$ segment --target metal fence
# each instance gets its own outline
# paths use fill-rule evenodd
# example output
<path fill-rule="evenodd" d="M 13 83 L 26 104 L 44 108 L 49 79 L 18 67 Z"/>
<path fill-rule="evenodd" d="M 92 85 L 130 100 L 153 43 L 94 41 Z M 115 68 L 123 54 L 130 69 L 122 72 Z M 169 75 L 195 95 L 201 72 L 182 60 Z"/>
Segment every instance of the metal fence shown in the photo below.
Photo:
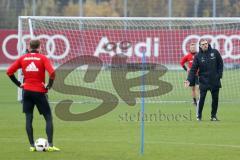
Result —
<path fill-rule="evenodd" d="M 240 0 L 0 0 L 0 29 L 17 29 L 17 19 L 19 15 L 26 16 L 100 16 L 107 17 L 105 16 L 134 17 L 237 17 L 240 13 Z"/>

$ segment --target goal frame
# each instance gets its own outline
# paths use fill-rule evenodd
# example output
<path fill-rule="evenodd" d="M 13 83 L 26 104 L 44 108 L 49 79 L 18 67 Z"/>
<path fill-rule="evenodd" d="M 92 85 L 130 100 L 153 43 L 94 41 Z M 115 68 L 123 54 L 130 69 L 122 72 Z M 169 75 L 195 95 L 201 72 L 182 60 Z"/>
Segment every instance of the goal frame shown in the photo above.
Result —
<path fill-rule="evenodd" d="M 214 21 L 212 22 L 221 21 L 226 21 L 226 20 L 239 22 L 240 24 L 240 18 L 238 17 L 67 17 L 43 16 L 19 16 L 18 19 L 18 43 L 17 48 L 19 55 L 21 54 L 22 50 L 21 38 L 22 34 L 22 22 L 23 18 L 25 20 L 27 19 L 29 24 L 28 24 L 30 31 L 29 30 L 31 36 L 33 36 L 33 31 L 31 21 L 34 19 L 38 20 L 39 19 L 44 19 L 48 20 L 55 19 L 62 20 L 66 19 L 81 20 L 92 20 L 99 21 L 106 20 L 113 21 L 111 20 L 116 20 L 133 21 L 131 20 L 138 21 L 163 21 L 188 21 Z M 22 97 L 22 93 L 21 89 L 18 89 L 18 100 L 21 101 Z M 22 81 L 23 78 L 21 74 L 21 71 L 19 71 L 18 75 L 18 79 Z M 169 23 L 169 29 L 171 29 L 171 23 Z M 185 102 L 187 101 L 183 101 L 181 102 Z"/>

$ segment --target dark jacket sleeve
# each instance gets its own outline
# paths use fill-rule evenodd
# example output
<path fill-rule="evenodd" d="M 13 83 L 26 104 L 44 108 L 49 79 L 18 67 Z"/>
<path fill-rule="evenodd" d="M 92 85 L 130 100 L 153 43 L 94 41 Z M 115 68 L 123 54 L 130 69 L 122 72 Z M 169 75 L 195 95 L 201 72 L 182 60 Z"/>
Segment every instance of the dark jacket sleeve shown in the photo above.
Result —
<path fill-rule="evenodd" d="M 221 77 L 222 79 L 223 71 L 223 60 L 219 52 L 217 50 L 217 71 L 220 79 Z"/>
<path fill-rule="evenodd" d="M 192 66 L 189 72 L 187 80 L 191 83 L 193 83 L 195 76 L 199 67 L 198 57 L 197 59 L 197 57 L 199 56 L 195 56 L 193 62 Z"/>
<path fill-rule="evenodd" d="M 14 74 L 10 76 L 9 77 L 14 84 L 19 87 L 21 86 L 21 82 L 17 80 L 17 79 Z"/>

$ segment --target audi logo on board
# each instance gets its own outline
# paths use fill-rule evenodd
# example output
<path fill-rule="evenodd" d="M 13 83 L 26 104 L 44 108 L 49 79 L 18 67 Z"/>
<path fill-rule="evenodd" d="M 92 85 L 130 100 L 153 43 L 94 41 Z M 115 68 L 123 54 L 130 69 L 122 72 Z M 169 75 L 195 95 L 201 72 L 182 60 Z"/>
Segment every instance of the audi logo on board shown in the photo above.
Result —
<path fill-rule="evenodd" d="M 41 40 L 42 39 L 46 40 L 46 45 L 45 45 L 47 53 L 47 57 L 52 58 L 56 60 L 64 59 L 68 54 L 70 49 L 70 44 L 67 38 L 63 35 L 58 34 L 54 35 L 49 35 L 44 34 L 36 36 L 33 38 Z M 7 46 L 10 40 L 17 39 L 18 39 L 18 35 L 16 34 L 11 34 L 4 39 L 2 46 L 2 50 L 4 55 L 9 59 L 14 60 L 18 58 L 19 56 L 19 54 L 14 54 L 14 55 L 7 50 Z M 63 41 L 65 46 L 63 51 L 61 52 L 63 53 L 56 53 L 55 54 L 57 45 L 54 41 L 58 39 Z M 22 38 L 22 51 L 25 51 L 27 48 L 26 40 L 31 38 L 31 36 L 29 35 L 23 35 Z"/>
<path fill-rule="evenodd" d="M 197 49 L 199 46 L 198 41 L 201 39 L 205 39 L 210 40 L 210 44 L 220 51 L 222 55 L 223 60 L 224 59 L 228 58 L 236 60 L 236 59 L 240 59 L 240 53 L 239 53 L 240 49 L 240 35 L 232 35 L 226 36 L 228 35 L 219 34 L 221 35 L 201 35 L 203 36 L 197 35 L 190 35 L 186 37 L 183 41 L 182 46 L 183 54 L 187 54 L 188 53 L 188 49 L 187 44 L 192 41 L 197 42 Z M 234 54 L 232 53 L 236 52 L 236 48 L 237 49 L 239 54 Z M 220 49 L 221 47 L 221 51 Z"/>

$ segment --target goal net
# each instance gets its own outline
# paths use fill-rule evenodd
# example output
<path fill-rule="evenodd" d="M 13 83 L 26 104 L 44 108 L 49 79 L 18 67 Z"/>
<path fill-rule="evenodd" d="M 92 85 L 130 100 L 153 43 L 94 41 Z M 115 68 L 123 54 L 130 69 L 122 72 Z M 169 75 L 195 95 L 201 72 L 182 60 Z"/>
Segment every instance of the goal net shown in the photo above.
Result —
<path fill-rule="evenodd" d="M 72 100 L 75 102 L 95 102 L 105 100 L 111 101 L 118 100 L 133 105 L 134 101 L 139 102 L 141 97 L 145 96 L 145 102 L 180 102 L 191 101 L 191 89 L 183 87 L 187 74 L 180 65 L 180 59 L 189 52 L 190 43 L 197 43 L 197 49 L 199 39 L 204 38 L 208 39 L 212 46 L 220 51 L 224 62 L 224 72 L 222 82 L 222 88 L 220 94 L 220 101 L 225 102 L 239 102 L 240 90 L 240 83 L 238 83 L 240 75 L 240 18 L 118 18 L 94 17 L 19 17 L 19 53 L 23 54 L 28 44 L 30 38 L 36 38 L 41 40 L 41 53 L 46 54 L 51 60 L 57 71 L 57 77 L 53 88 L 50 92 L 50 102 L 56 102 L 63 100 Z M 19 98 L 21 98 L 21 92 L 19 92 Z"/>

